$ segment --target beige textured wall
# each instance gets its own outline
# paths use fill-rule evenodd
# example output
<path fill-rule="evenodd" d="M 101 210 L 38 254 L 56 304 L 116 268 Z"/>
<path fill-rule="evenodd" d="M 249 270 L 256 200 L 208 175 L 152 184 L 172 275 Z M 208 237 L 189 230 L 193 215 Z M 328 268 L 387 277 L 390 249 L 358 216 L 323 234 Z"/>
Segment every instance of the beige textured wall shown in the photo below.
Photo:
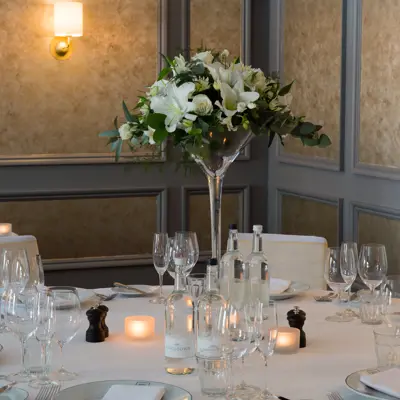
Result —
<path fill-rule="evenodd" d="M 281 223 L 282 229 L 282 233 L 287 234 L 320 236 L 326 238 L 329 246 L 337 246 L 338 228 L 338 208 L 332 205 L 288 195 L 284 195 L 282 201 L 282 219 Z"/>
<path fill-rule="evenodd" d="M 192 50 L 195 50 L 201 46 L 218 50 L 228 49 L 233 56 L 240 56 L 241 30 L 241 0 L 190 0 L 191 12 L 191 36 L 190 45 Z"/>
<path fill-rule="evenodd" d="M 400 271 L 400 257 L 398 249 L 399 249 L 400 237 L 400 221 L 366 213 L 360 211 L 358 219 L 358 243 L 362 244 L 365 243 L 380 243 L 386 246 L 388 261 L 388 268 L 389 274 L 398 274 Z"/>
<path fill-rule="evenodd" d="M 189 230 L 196 231 L 198 238 L 199 246 L 202 251 L 211 250 L 211 228 L 209 205 L 209 195 L 193 194 L 189 198 Z M 238 224 L 242 211 L 240 208 L 240 194 L 232 193 L 227 193 L 222 196 L 222 205 L 221 228 L 222 232 L 221 243 L 222 250 L 225 250 L 228 237 L 228 232 L 229 224 L 234 223 Z"/>
<path fill-rule="evenodd" d="M 0 221 L 13 223 L 13 231 L 19 234 L 31 234 L 37 237 L 41 254 L 46 259 L 123 255 L 152 253 L 152 235 L 157 229 L 157 214 L 156 197 L 131 197 L 127 198 L 51 200 L 6 202 L 0 202 Z"/>
<path fill-rule="evenodd" d="M 292 104 L 293 110 L 297 115 L 306 115 L 310 121 L 324 125 L 324 130 L 332 138 L 332 146 L 325 149 L 311 148 L 305 147 L 297 140 L 288 140 L 285 148 L 286 152 L 316 157 L 321 157 L 338 160 L 339 156 L 340 69 L 341 65 L 341 36 L 342 0 L 286 0 L 284 16 L 284 78 L 287 83 L 294 79 L 296 80 L 292 93 L 295 99 Z"/>
<path fill-rule="evenodd" d="M 359 161 L 365 163 L 396 167 L 400 167 L 400 115 L 399 111 L 400 99 L 400 43 L 398 38 L 400 30 L 399 20 L 400 10 L 400 0 L 363 0 L 362 55 L 361 99 L 359 155 Z"/>
<path fill-rule="evenodd" d="M 121 113 L 121 102 L 123 98 L 132 105 L 139 91 L 156 79 L 157 42 L 157 0 L 81 0 L 84 5 L 84 37 L 73 39 L 74 51 L 70 60 L 58 61 L 49 54 L 49 45 L 52 35 L 52 7 L 47 0 L 0 1 L 0 41 L 1 45 L 0 60 L 0 154 L 9 155 L 51 153 L 99 153 L 108 151 L 103 140 L 96 137 L 99 132 L 111 128 L 114 116 Z"/>

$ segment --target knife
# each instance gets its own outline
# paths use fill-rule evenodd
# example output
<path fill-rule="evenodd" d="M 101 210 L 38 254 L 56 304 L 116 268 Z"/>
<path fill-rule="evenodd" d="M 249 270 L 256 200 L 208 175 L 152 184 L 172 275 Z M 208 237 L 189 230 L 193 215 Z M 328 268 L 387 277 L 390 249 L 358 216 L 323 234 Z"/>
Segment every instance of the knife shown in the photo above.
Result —
<path fill-rule="evenodd" d="M 0 394 L 3 393 L 4 393 L 10 390 L 16 383 L 17 382 L 11 382 L 11 383 L 4 386 L 0 387 Z"/>
<path fill-rule="evenodd" d="M 146 296 L 150 294 L 151 293 L 146 292 L 132 286 L 129 286 L 118 282 L 114 282 L 113 285 L 114 287 L 118 287 L 123 288 L 130 291 L 134 291 L 138 293 Z"/>
<path fill-rule="evenodd" d="M 281 400 L 290 400 L 286 398 L 281 396 L 279 396 L 277 397 Z"/>

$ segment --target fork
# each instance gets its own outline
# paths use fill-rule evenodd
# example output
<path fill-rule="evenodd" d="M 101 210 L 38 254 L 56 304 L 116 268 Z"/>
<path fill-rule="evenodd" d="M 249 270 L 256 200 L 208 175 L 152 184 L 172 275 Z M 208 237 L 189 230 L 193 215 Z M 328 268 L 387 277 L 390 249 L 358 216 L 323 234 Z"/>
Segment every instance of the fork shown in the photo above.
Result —
<path fill-rule="evenodd" d="M 328 399 L 331 400 L 344 400 L 342 396 L 336 391 L 332 392 L 331 392 L 327 394 Z"/>
<path fill-rule="evenodd" d="M 118 294 L 119 293 L 115 293 L 108 295 L 101 294 L 99 293 L 95 293 L 96 296 L 102 301 L 109 301 L 115 298 Z"/>
<path fill-rule="evenodd" d="M 35 399 L 36 400 L 52 400 L 54 396 L 58 393 L 60 389 L 60 385 L 50 384 L 48 385 L 42 386 L 38 394 Z"/>

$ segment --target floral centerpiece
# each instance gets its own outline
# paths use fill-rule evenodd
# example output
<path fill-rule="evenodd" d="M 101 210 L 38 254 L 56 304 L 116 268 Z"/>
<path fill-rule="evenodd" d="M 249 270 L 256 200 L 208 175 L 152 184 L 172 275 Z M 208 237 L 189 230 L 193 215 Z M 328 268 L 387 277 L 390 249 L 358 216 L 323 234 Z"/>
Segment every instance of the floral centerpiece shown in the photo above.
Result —
<path fill-rule="evenodd" d="M 269 147 L 276 136 L 283 145 L 285 137 L 289 135 L 302 141 L 305 146 L 314 146 L 325 147 L 331 144 L 329 137 L 320 132 L 322 126 L 306 121 L 304 116 L 294 116 L 290 108 L 292 83 L 282 87 L 277 77 L 264 76 L 263 71 L 244 64 L 237 58 L 230 58 L 228 50 L 220 52 L 201 51 L 187 60 L 181 55 L 171 60 L 164 56 L 167 65 L 160 73 L 157 81 L 149 87 L 145 95 L 139 97 L 135 108 L 130 111 L 123 101 L 125 122 L 119 126 L 117 118 L 113 121 L 116 129 L 100 133 L 99 136 L 108 138 L 117 161 L 120 157 L 121 151 L 124 142 L 133 150 L 145 145 L 159 145 L 168 139 L 172 140 L 173 145 L 182 149 L 184 161 L 193 160 L 201 167 L 208 179 L 210 199 L 212 234 L 212 256 L 219 258 L 221 245 L 220 241 L 221 223 L 220 209 L 223 178 L 229 166 L 254 136 L 267 135 Z"/>

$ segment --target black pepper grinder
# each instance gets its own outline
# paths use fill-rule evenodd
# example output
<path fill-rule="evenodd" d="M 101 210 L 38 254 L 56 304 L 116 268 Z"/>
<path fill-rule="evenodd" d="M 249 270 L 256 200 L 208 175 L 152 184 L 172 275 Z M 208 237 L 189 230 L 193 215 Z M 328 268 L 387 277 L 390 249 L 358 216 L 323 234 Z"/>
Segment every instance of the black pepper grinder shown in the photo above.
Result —
<path fill-rule="evenodd" d="M 107 306 L 100 304 L 97 308 L 103 311 L 102 317 L 101 320 L 101 325 L 105 333 L 105 338 L 109 337 L 109 329 L 107 325 L 106 324 L 106 319 L 109 309 Z"/>
<path fill-rule="evenodd" d="M 289 324 L 290 327 L 292 327 L 296 328 L 300 330 L 300 348 L 302 348 L 306 347 L 306 335 L 304 331 L 303 332 L 303 328 L 306 318 L 306 314 L 304 311 L 300 310 L 298 306 L 295 306 L 293 310 L 291 310 L 287 313 L 287 317 Z"/>
<path fill-rule="evenodd" d="M 86 333 L 86 341 L 93 343 L 103 342 L 105 339 L 105 332 L 101 325 L 102 317 L 105 312 L 97 308 L 91 307 L 86 313 L 90 325 Z"/>

